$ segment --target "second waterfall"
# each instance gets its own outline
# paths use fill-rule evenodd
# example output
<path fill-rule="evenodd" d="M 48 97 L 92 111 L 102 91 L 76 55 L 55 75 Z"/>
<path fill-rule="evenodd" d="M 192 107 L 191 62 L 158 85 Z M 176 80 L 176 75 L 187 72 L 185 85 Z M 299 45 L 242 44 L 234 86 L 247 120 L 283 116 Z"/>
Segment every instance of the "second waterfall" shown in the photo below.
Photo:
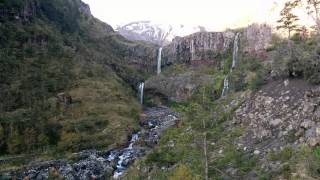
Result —
<path fill-rule="evenodd" d="M 139 88 L 139 92 L 140 104 L 143 105 L 144 93 L 144 82 L 140 82 L 142 83 L 139 83 L 138 90 Z"/>
<path fill-rule="evenodd" d="M 229 73 L 233 71 L 234 67 L 235 68 L 238 61 L 238 53 L 239 47 L 240 33 L 238 32 L 235 37 L 234 41 L 233 52 L 233 56 L 231 68 L 229 72 Z M 229 74 L 227 75 L 226 76 L 224 80 L 224 84 L 221 96 L 224 96 L 229 89 Z"/>
<path fill-rule="evenodd" d="M 157 64 L 157 74 L 159 75 L 161 72 L 161 61 L 162 51 L 162 47 L 160 47 L 158 51 Z"/>

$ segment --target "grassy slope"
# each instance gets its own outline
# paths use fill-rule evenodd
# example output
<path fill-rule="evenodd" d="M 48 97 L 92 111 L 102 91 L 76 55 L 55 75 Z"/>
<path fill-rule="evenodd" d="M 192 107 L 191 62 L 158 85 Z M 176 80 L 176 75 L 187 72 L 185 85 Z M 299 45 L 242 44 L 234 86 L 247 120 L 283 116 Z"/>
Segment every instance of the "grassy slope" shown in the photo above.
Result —
<path fill-rule="evenodd" d="M 140 108 L 134 91 L 123 79 L 141 79 L 147 74 L 132 67 L 124 60 L 125 54 L 131 46 L 135 46 L 138 44 L 125 40 L 111 30 L 109 26 L 92 17 L 86 15 L 78 11 L 80 1 L 76 0 L 64 1 L 57 0 L 51 1 L 44 0 L 39 2 L 36 16 L 31 17 L 26 20 L 18 20 L 10 16 L 1 18 L 0 31 L 0 65 L 1 69 L 0 80 L 1 91 L 0 96 L 0 151 L 1 155 L 12 154 L 46 154 L 46 159 L 55 156 L 90 148 L 112 148 L 127 142 L 128 135 L 138 127 Z M 57 105 L 56 95 L 62 92 L 72 95 L 73 103 L 69 106 Z M 16 9 L 20 8 L 19 4 L 26 2 L 21 0 L 15 5 L 0 4 L 1 8 L 11 5 Z M 47 6 L 54 5 L 52 14 L 46 14 L 51 11 L 44 11 Z M 65 16 L 57 22 L 52 16 L 58 14 Z M 122 72 L 131 72 L 128 76 Z M 113 71 L 115 66 L 119 72 Z"/>

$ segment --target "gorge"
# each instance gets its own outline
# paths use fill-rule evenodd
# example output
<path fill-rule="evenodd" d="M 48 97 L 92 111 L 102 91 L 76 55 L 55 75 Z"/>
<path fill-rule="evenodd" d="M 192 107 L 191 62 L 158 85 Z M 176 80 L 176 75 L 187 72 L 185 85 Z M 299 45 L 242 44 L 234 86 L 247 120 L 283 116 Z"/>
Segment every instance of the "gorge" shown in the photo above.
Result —
<path fill-rule="evenodd" d="M 171 29 L 164 31 L 144 21 L 129 23 L 114 30 L 111 26 L 94 17 L 88 5 L 79 0 L 4 0 L 0 6 L 0 179 L 72 179 L 126 179 L 130 180 L 149 179 L 161 180 L 236 179 L 320 179 L 320 50 L 317 32 L 299 31 L 289 38 L 280 36 L 272 26 L 265 24 L 252 24 L 242 28 L 230 29 L 220 32 L 208 32 L 204 30 L 168 41 Z"/>

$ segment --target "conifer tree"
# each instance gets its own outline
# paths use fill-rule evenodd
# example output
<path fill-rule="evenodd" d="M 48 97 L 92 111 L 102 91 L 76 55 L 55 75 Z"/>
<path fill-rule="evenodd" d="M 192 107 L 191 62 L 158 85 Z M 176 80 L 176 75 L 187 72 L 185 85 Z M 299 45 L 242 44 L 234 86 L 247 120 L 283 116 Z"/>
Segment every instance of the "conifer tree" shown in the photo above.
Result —
<path fill-rule="evenodd" d="M 294 31 L 299 31 L 299 27 L 297 23 L 298 19 L 299 20 L 298 16 L 294 15 L 292 12 L 293 9 L 298 6 L 298 2 L 286 2 L 285 5 L 280 14 L 281 16 L 281 18 L 277 21 L 279 25 L 278 24 L 277 29 L 283 29 L 287 30 L 288 34 L 288 37 L 290 40 L 291 34 Z"/>

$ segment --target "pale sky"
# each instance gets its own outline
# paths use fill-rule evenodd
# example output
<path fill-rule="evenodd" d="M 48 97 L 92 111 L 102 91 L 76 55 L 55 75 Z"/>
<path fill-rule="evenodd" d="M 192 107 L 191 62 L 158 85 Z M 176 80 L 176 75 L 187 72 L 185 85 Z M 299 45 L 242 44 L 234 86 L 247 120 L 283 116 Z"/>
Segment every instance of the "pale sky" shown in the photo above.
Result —
<path fill-rule="evenodd" d="M 261 23 L 265 22 L 271 24 L 277 20 L 279 16 L 279 12 L 282 6 L 284 0 L 82 0 L 87 3 L 88 3 L 94 16 L 114 27 L 135 21 L 150 20 L 159 23 L 177 25 L 196 26 L 201 25 L 211 30 L 221 31 L 227 28 L 234 28 L 246 26 L 255 22 Z"/>

